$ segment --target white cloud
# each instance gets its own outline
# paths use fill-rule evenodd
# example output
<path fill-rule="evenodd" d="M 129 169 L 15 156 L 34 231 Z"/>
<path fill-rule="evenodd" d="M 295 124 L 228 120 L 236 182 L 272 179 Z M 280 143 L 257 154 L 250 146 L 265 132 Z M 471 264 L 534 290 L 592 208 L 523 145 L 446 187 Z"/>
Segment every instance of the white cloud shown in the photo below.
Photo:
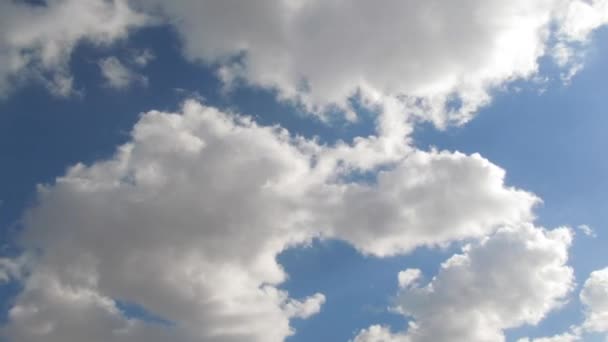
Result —
<path fill-rule="evenodd" d="M 589 39 L 592 32 L 601 26 L 605 25 L 608 21 L 608 0 L 573 0 L 564 5 L 565 10 L 559 12 L 561 24 L 559 31 L 563 38 L 569 41 L 585 42 Z"/>
<path fill-rule="evenodd" d="M 608 268 L 594 271 L 585 282 L 579 298 L 585 307 L 586 313 L 586 318 L 582 326 L 586 331 L 593 332 L 599 332 L 608 333 Z"/>
<path fill-rule="evenodd" d="M 536 195 L 504 185 L 505 172 L 479 155 L 454 152 L 416 150 L 409 141 L 415 119 L 422 118 L 441 126 L 468 121 L 479 107 L 491 102 L 491 90 L 515 79 L 535 76 L 539 57 L 551 52 L 563 68 L 579 65 L 573 50 L 606 21 L 605 1 L 556 0 L 470 1 L 459 2 L 387 1 L 382 6 L 369 2 L 285 1 L 228 2 L 180 0 L 139 2 L 145 9 L 160 7 L 183 36 L 186 57 L 219 66 L 218 73 L 226 83 L 243 82 L 278 90 L 281 99 L 297 100 L 319 114 L 333 105 L 350 112 L 348 98 L 358 94 L 366 106 L 378 106 L 377 134 L 329 146 L 291 135 L 279 127 L 260 127 L 248 118 L 227 114 L 189 101 L 180 115 L 153 111 L 143 115 L 133 131 L 132 140 L 108 160 L 73 167 L 53 184 L 39 187 L 39 203 L 26 214 L 23 243 L 29 251 L 43 251 L 32 264 L 2 334 L 12 340 L 32 342 L 96 341 L 282 341 L 293 332 L 289 319 L 310 317 L 319 311 L 326 299 L 320 292 L 298 301 L 277 286 L 288 277 L 275 259 L 279 252 L 317 237 L 344 239 L 363 253 L 384 256 L 408 252 L 417 247 L 444 245 L 456 240 L 479 239 L 448 260 L 428 285 L 420 287 L 420 270 L 401 271 L 399 309 L 416 320 L 406 332 L 393 333 L 383 326 L 371 326 L 356 337 L 356 341 L 501 341 L 506 328 L 535 323 L 559 305 L 572 286 L 572 270 L 565 265 L 571 234 L 566 228 L 549 231 L 531 226 Z M 104 45 L 127 36 L 129 29 L 145 25 L 147 17 L 130 9 L 126 0 L 54 0 L 39 8 L 12 2 L 0 2 L 0 83 L 0 94 L 10 92 L 12 81 L 39 80 L 56 93 L 66 95 L 74 90 L 68 64 L 73 48 L 82 40 Z M 601 276 L 594 273 L 580 296 L 589 313 L 585 326 L 592 330 L 602 329 Z M 119 311 L 115 299 L 137 303 L 174 324 L 170 329 L 128 318 Z M 123 89 L 139 77 L 114 57 L 99 63 L 109 85 Z M 3 262 L 0 279 L 22 275 L 9 263 Z M 548 43 L 550 25 L 558 26 L 557 46 Z M 370 172 L 378 176 L 369 182 L 357 182 L 356 174 Z M 151 57 L 143 53 L 130 62 L 143 68 Z"/>
<path fill-rule="evenodd" d="M 361 330 L 358 335 L 354 338 L 353 342 L 410 342 L 409 338 L 402 334 L 396 334 L 392 333 L 388 327 L 379 325 L 373 325 L 368 328 Z"/>
<path fill-rule="evenodd" d="M 359 342 L 426 341 L 504 341 L 503 330 L 527 324 L 536 324 L 550 311 L 559 307 L 573 286 L 573 270 L 566 265 L 572 234 L 566 227 L 549 231 L 528 225 L 515 228 L 502 228 L 493 235 L 465 247 L 462 253 L 454 255 L 443 264 L 437 275 L 425 286 L 401 288 L 397 301 L 397 309 L 405 315 L 414 318 L 407 331 L 402 333 L 390 333 L 387 328 L 378 326 L 362 331 L 355 341 Z"/>
<path fill-rule="evenodd" d="M 141 27 L 150 21 L 141 13 L 129 7 L 135 3 L 137 9 L 157 16 L 159 8 L 167 21 L 173 24 L 184 38 L 184 54 L 192 60 L 200 60 L 218 67 L 218 75 L 228 83 L 241 82 L 279 90 L 280 98 L 301 101 L 309 110 L 320 114 L 336 105 L 353 118 L 348 98 L 357 94 L 366 99 L 400 99 L 408 113 L 432 121 L 439 126 L 468 121 L 478 108 L 491 102 L 491 91 L 515 79 L 536 76 L 538 57 L 555 53 L 564 70 L 563 79 L 568 80 L 583 66 L 581 58 L 564 62 L 565 50 L 571 56 L 579 56 L 577 49 L 588 40 L 593 32 L 608 21 L 607 0 L 466 1 L 457 5 L 449 1 L 385 1 L 381 5 L 362 1 L 346 2 L 268 0 L 253 3 L 182 0 L 170 1 L 148 0 L 81 0 L 49 0 L 46 6 L 32 6 L 5 0 L 0 6 L 1 22 L 0 51 L 5 62 L 0 68 L 0 93 L 7 94 L 14 82 L 35 79 L 44 82 L 54 93 L 66 95 L 74 90 L 67 62 L 75 46 L 81 39 L 103 45 L 126 36 L 131 28 Z M 144 54 L 135 59 L 136 64 L 145 65 L 150 56 Z M 549 40 L 551 27 L 555 27 L 556 39 Z"/>
<path fill-rule="evenodd" d="M 0 1 L 0 69 L 0 96 L 5 96 L 13 90 L 17 84 L 32 80 L 40 82 L 48 87 L 50 91 L 57 95 L 66 96 L 73 92 L 73 79 L 68 66 L 71 55 L 77 44 L 84 40 L 99 45 L 108 44 L 116 40 L 127 36 L 129 29 L 145 25 L 147 20 L 145 16 L 130 9 L 126 0 L 50 0 L 41 6 L 29 5 L 23 2 L 7 1 Z"/>
<path fill-rule="evenodd" d="M 147 85 L 148 81 L 147 77 L 143 76 L 128 68 L 115 57 L 109 57 L 101 60 L 99 63 L 100 70 L 102 75 L 106 81 L 107 86 L 116 89 L 124 89 L 134 84 Z"/>
<path fill-rule="evenodd" d="M 418 269 L 407 269 L 398 273 L 398 283 L 400 288 L 403 288 L 416 285 L 416 283 L 420 278 L 422 274 L 420 270 Z"/>
<path fill-rule="evenodd" d="M 218 75 L 228 83 L 243 81 L 248 84 L 277 89 L 281 98 L 301 101 L 309 110 L 319 113 L 336 105 L 352 116 L 348 98 L 356 94 L 368 99 L 399 98 L 406 106 L 406 110 L 442 126 L 449 122 L 461 123 L 471 118 L 478 108 L 491 102 L 491 90 L 519 78 L 528 78 L 536 75 L 538 58 L 553 50 L 549 38 L 552 25 L 559 32 L 558 43 L 565 39 L 569 42 L 585 40 L 592 31 L 604 23 L 605 1 L 595 1 L 591 4 L 581 0 L 542 0 L 488 1 L 472 0 L 455 3 L 451 1 L 396 1 L 371 2 L 262 0 L 254 3 L 179 0 L 175 1 L 139 1 L 144 6 L 162 9 L 168 21 L 174 24 L 184 39 L 186 57 L 219 66 Z"/>
<path fill-rule="evenodd" d="M 486 235 L 501 225 L 530 221 L 533 217 L 531 209 L 540 200 L 533 195 L 504 185 L 504 171 L 477 154 L 469 156 L 460 153 L 415 151 L 402 160 L 393 169 L 379 172 L 376 185 L 350 184 L 340 190 L 342 194 L 341 202 L 326 207 L 335 235 L 351 242 L 363 252 L 383 256 L 410 251 L 421 245 L 431 246 L 447 242 Z"/>
<path fill-rule="evenodd" d="M 526 338 L 518 340 L 518 342 L 565 342 L 584 341 L 586 336 L 590 333 L 603 333 L 608 339 L 608 267 L 591 273 L 589 277 L 585 282 L 579 295 L 584 311 L 584 321 L 580 324 L 570 326 L 568 332 L 550 337 L 536 338 L 532 339 Z"/>
<path fill-rule="evenodd" d="M 577 229 L 581 231 L 584 235 L 591 237 L 595 237 L 597 236 L 594 230 L 590 226 L 585 224 L 582 224 L 577 226 Z"/>
<path fill-rule="evenodd" d="M 112 300 L 117 299 L 131 301 L 176 324 L 174 328 L 162 330 L 173 340 L 198 338 L 207 341 L 281 341 L 292 333 L 289 318 L 305 318 L 319 311 L 325 299 L 320 293 L 303 300 L 295 300 L 276 287 L 287 277 L 275 258 L 280 251 L 318 236 L 346 240 L 367 254 L 386 255 L 410 251 L 417 246 L 444 244 L 456 240 L 485 236 L 502 224 L 528 222 L 536 196 L 503 185 L 504 171 L 477 155 L 431 151 L 394 150 L 386 147 L 392 136 L 359 138 L 351 145 L 327 146 L 289 134 L 279 127 L 260 127 L 246 117 L 234 116 L 190 101 L 185 104 L 182 115 L 150 111 L 135 125 L 131 142 L 119 148 L 114 157 L 88 166 L 76 165 L 52 185 L 40 187 L 38 204 L 26 215 L 23 243 L 30 251 L 43 250 L 10 314 L 11 322 L 3 333 L 12 340 L 53 342 L 79 339 L 85 333 L 104 341 L 145 340 L 156 328 L 123 317 Z M 368 170 L 383 166 L 377 184 L 362 184 L 345 180 L 352 170 Z M 380 120 L 379 130 L 387 129 Z M 72 315 L 87 319 L 72 320 Z"/>

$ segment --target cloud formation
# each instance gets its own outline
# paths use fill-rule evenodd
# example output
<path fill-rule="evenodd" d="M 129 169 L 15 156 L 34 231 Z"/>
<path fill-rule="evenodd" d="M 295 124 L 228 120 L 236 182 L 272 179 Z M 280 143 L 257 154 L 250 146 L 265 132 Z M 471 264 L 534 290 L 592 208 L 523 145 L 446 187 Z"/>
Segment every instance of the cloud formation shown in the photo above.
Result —
<path fill-rule="evenodd" d="M 73 78 L 69 68 L 69 60 L 76 45 L 84 40 L 96 45 L 106 45 L 118 39 L 127 37 L 130 29 L 143 26 L 147 21 L 146 16 L 132 10 L 126 0 L 50 0 L 41 5 L 33 5 L 20 1 L 4 1 L 0 2 L 0 72 L 0 96 L 6 96 L 18 86 L 26 82 L 33 81 L 42 83 L 54 94 L 62 96 L 70 95 L 73 91 Z"/>
<path fill-rule="evenodd" d="M 573 233 L 565 227 L 549 231 L 529 225 L 515 227 L 505 227 L 478 242 L 465 246 L 461 254 L 456 254 L 443 263 L 437 275 L 426 286 L 420 286 L 411 280 L 401 288 L 395 308 L 404 315 L 413 319 L 405 333 L 392 333 L 386 327 L 373 326 L 363 331 L 355 338 L 354 342 L 372 342 L 467 341 L 478 342 L 505 341 L 503 330 L 527 324 L 536 324 L 552 310 L 560 306 L 573 287 L 573 270 L 566 264 Z M 408 274 L 414 273 L 409 269 Z"/>
<path fill-rule="evenodd" d="M 110 57 L 102 59 L 99 63 L 98 62 L 102 76 L 106 81 L 106 86 L 119 90 L 128 88 L 132 85 L 137 84 L 144 86 L 148 84 L 148 80 L 146 76 L 141 75 L 124 65 L 120 60 L 115 57 Z M 135 63 L 147 63 L 145 55 L 141 55 L 136 58 Z"/>
<path fill-rule="evenodd" d="M 385 169 L 374 183 L 364 184 L 344 178 L 352 171 L 370 167 L 365 154 L 356 146 L 374 146 L 379 137 L 362 138 L 352 145 L 327 146 L 292 135 L 279 127 L 261 127 L 246 117 L 225 113 L 189 100 L 179 114 L 152 111 L 142 116 L 132 132 L 132 141 L 120 147 L 113 158 L 88 166 L 76 165 L 53 184 L 40 187 L 38 204 L 26 215 L 23 245 L 31 251 L 41 250 L 25 281 L 25 287 L 9 314 L 11 322 L 4 332 L 11 340 L 50 341 L 78 340 L 85 332 L 105 341 L 138 340 L 154 335 L 159 328 L 123 316 L 114 300 L 133 301 L 176 326 L 162 331 L 174 340 L 202 339 L 206 341 L 281 341 L 292 333 L 290 318 L 307 318 L 319 310 L 325 299 L 321 293 L 298 301 L 277 287 L 287 276 L 275 259 L 279 252 L 317 237 L 344 239 L 364 252 L 382 256 L 409 251 L 418 246 L 444 244 L 454 240 L 482 237 L 502 225 L 528 221 L 537 198 L 531 194 L 504 186 L 504 171 L 479 156 L 458 153 L 412 151 L 380 163 Z M 81 327 L 69 317 L 85 317 Z M 441 208 L 441 215 L 431 208 Z"/>
<path fill-rule="evenodd" d="M 593 332 L 599 332 L 608 333 L 608 268 L 594 271 L 585 282 L 579 298 L 585 307 L 586 318 L 582 326 L 586 331 Z"/>
<path fill-rule="evenodd" d="M 356 96 L 364 106 L 377 109 L 376 134 L 330 145 L 291 135 L 279 126 L 263 127 L 247 117 L 187 101 L 180 113 L 152 111 L 143 115 L 132 131 L 131 140 L 107 160 L 73 166 L 53 183 L 39 186 L 37 204 L 25 214 L 22 240 L 27 262 L 0 259 L 0 282 L 18 278 L 24 286 L 9 313 L 9 322 L 0 333 L 10 340 L 30 342 L 100 341 L 136 341 L 280 342 L 294 333 L 291 320 L 309 318 L 322 310 L 326 295 L 311 292 L 307 298 L 293 298 L 279 286 L 288 276 L 276 259 L 278 253 L 318 238 L 344 240 L 365 254 L 382 257 L 407 253 L 421 246 L 442 246 L 457 241 L 468 241 L 467 247 L 444 263 L 436 277 L 421 285 L 421 270 L 408 269 L 398 274 L 400 289 L 397 309 L 413 321 L 405 332 L 394 332 L 377 324 L 361 331 L 354 341 L 502 341 L 505 329 L 536 323 L 562 303 L 573 287 L 572 269 L 566 263 L 573 232 L 565 228 L 547 230 L 533 226 L 533 208 L 541 200 L 533 194 L 505 185 L 505 171 L 478 154 L 416 149 L 410 139 L 416 121 L 422 119 L 441 127 L 467 122 L 480 107 L 490 103 L 492 91 L 514 80 L 536 75 L 540 57 L 551 54 L 570 77 L 582 66 L 580 50 L 594 31 L 608 20 L 608 0 L 470 1 L 385 1 L 382 6 L 371 2 L 262 0 L 254 2 L 122 0 L 53 0 L 41 7 L 15 2 L 0 2 L 0 83 L 0 95 L 6 95 L 18 84 L 34 80 L 47 86 L 54 94 L 67 95 L 74 91 L 68 62 L 79 41 L 108 45 L 159 15 L 180 33 L 186 58 L 214 66 L 227 87 L 245 84 L 276 90 L 280 99 L 295 102 L 321 117 L 329 109 L 339 108 L 355 119 L 350 100 Z M 580 298 L 586 309 L 585 331 L 605 331 L 605 271 L 597 271 L 586 282 Z M 109 86 L 122 89 L 143 78 L 112 56 L 98 64 Z M 118 304 L 123 301 L 139 305 L 165 321 L 165 325 L 129 317 Z M 146 66 L 152 55 L 145 53 L 133 55 L 132 64 Z M 568 333 L 544 340 L 568 341 L 579 337 Z"/>
<path fill-rule="evenodd" d="M 228 84 L 239 82 L 278 90 L 280 98 L 298 101 L 311 111 L 322 115 L 325 110 L 336 106 L 354 117 L 348 98 L 356 95 L 371 99 L 387 97 L 398 98 L 406 106 L 406 111 L 442 127 L 449 123 L 461 123 L 469 120 L 478 109 L 490 102 L 492 90 L 517 79 L 529 78 L 537 74 L 539 57 L 551 53 L 556 43 L 571 52 L 576 44 L 587 40 L 590 34 L 608 19 L 607 2 L 603 0 L 482 1 L 473 0 L 456 3 L 449 1 L 384 1 L 380 4 L 362 1 L 301 1 L 263 0 L 254 3 L 179 0 L 175 1 L 140 1 L 143 7 L 160 8 L 168 21 L 178 29 L 185 42 L 184 51 L 188 58 L 219 66 L 218 75 Z M 562 57 L 562 65 L 566 68 L 580 67 L 581 60 L 565 62 Z"/>

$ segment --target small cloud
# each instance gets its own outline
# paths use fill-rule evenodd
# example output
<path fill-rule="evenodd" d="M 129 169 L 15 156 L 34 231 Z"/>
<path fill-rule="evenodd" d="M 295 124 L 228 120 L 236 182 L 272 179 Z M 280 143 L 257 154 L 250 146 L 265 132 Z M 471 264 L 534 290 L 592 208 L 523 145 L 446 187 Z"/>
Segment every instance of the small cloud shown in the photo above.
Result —
<path fill-rule="evenodd" d="M 131 58 L 131 63 L 132 63 L 138 67 L 142 68 L 146 66 L 151 61 L 155 59 L 156 57 L 152 52 L 152 51 L 148 49 L 143 49 L 145 50 L 137 50 L 132 53 Z"/>
<path fill-rule="evenodd" d="M 580 224 L 582 225 L 577 226 L 577 229 L 587 236 L 592 237 L 597 237 L 597 235 L 593 229 L 588 225 L 584 224 Z"/>
<path fill-rule="evenodd" d="M 407 269 L 398 273 L 398 279 L 399 287 L 402 288 L 407 288 L 413 286 L 415 286 L 418 280 L 420 279 L 421 275 L 421 271 L 418 269 Z"/>
<path fill-rule="evenodd" d="M 127 67 L 115 57 L 109 57 L 104 59 L 103 59 L 98 63 L 103 77 L 106 81 L 106 85 L 111 88 L 118 89 L 125 89 L 136 83 L 147 87 L 148 82 L 148 78 L 131 70 Z"/>

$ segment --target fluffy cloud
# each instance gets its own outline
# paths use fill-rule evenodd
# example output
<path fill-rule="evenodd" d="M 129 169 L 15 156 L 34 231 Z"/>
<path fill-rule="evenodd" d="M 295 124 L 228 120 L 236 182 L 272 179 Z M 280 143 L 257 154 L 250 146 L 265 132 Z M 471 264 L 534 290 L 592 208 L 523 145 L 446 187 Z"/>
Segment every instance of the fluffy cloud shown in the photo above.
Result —
<path fill-rule="evenodd" d="M 175 26 L 183 38 L 185 55 L 192 60 L 198 60 L 218 67 L 218 75 L 229 86 L 242 82 L 278 90 L 280 98 L 298 101 L 311 111 L 322 115 L 326 110 L 338 107 L 354 118 L 349 98 L 355 95 L 374 100 L 390 98 L 401 101 L 406 111 L 441 126 L 468 121 L 479 107 L 490 103 L 492 90 L 516 79 L 528 78 L 536 73 L 538 58 L 551 53 L 565 70 L 564 78 L 569 80 L 582 66 L 580 45 L 588 41 L 593 31 L 605 24 L 608 19 L 608 2 L 604 0 L 479 1 L 471 0 L 456 4 L 449 1 L 385 1 L 381 4 L 365 2 L 264 0 L 255 2 L 179 0 L 173 1 L 147 0 L 82 0 L 49 0 L 42 7 L 6 0 L 0 6 L 1 19 L 0 56 L 5 62 L 0 68 L 0 92 L 5 93 L 12 88 L 12 83 L 34 78 L 43 82 L 55 93 L 64 95 L 72 92 L 72 80 L 67 63 L 74 47 L 81 39 L 102 45 L 127 35 L 129 29 L 144 26 L 149 17 L 159 15 Z"/>
<path fill-rule="evenodd" d="M 467 156 L 460 153 L 414 151 L 392 169 L 378 172 L 377 183 L 372 185 L 350 184 L 343 188 L 341 202 L 337 205 L 326 206 L 336 235 L 349 241 L 366 253 L 384 256 L 409 251 L 421 245 L 432 245 L 488 234 L 501 225 L 532 220 L 531 208 L 539 200 L 529 193 L 504 186 L 504 171 L 478 155 Z"/>
<path fill-rule="evenodd" d="M 603 333 L 608 334 L 608 268 L 594 271 L 585 282 L 579 296 L 584 309 L 584 314 L 585 318 L 582 324 L 574 325 L 570 327 L 568 332 L 550 337 L 536 338 L 533 339 L 525 338 L 518 340 L 518 342 L 565 342 L 584 341 L 586 336 L 590 333 Z"/>
<path fill-rule="evenodd" d="M 218 74 L 228 86 L 241 82 L 277 90 L 280 98 L 298 101 L 317 114 L 335 106 L 352 115 L 349 98 L 357 95 L 365 106 L 378 108 L 377 134 L 329 146 L 291 135 L 279 127 L 262 127 L 245 117 L 225 113 L 187 101 L 181 114 L 150 111 L 135 125 L 130 142 L 120 147 L 112 158 L 87 165 L 75 165 L 53 184 L 40 186 L 38 204 L 27 213 L 21 243 L 29 253 L 26 273 L 13 261 L 0 261 L 0 279 L 21 278 L 25 286 L 9 313 L 9 323 L 1 333 L 10 340 L 30 342 L 97 341 L 140 341 L 279 342 L 294 332 L 289 320 L 307 318 L 319 312 L 326 298 L 321 293 L 297 300 L 278 287 L 287 276 L 275 258 L 281 251 L 317 237 L 344 239 L 363 253 L 384 256 L 410 252 L 415 247 L 445 245 L 455 240 L 478 239 L 443 264 L 437 276 L 421 287 L 419 270 L 401 271 L 398 310 L 414 319 L 407 332 L 394 333 L 379 325 L 363 330 L 355 341 L 501 341 L 506 328 L 537 322 L 558 305 L 572 287 L 572 270 L 565 265 L 572 232 L 566 229 L 547 231 L 530 225 L 537 196 L 504 184 L 505 171 L 476 154 L 416 150 L 409 141 L 415 119 L 422 118 L 441 126 L 468 121 L 477 109 L 491 101 L 491 90 L 515 79 L 534 76 L 538 58 L 550 51 L 562 67 L 579 66 L 574 49 L 607 20 L 605 1 L 560 0 L 468 1 L 386 1 L 380 6 L 369 2 L 260 0 L 255 2 L 201 1 L 52 0 L 42 7 L 13 2 L 0 2 L 0 82 L 0 94 L 10 91 L 12 82 L 35 78 L 56 93 L 66 95 L 73 90 L 68 64 L 72 50 L 82 40 L 104 45 L 127 35 L 130 29 L 144 25 L 148 18 L 128 7 L 136 2 L 142 11 L 160 12 L 181 33 L 187 58 L 218 66 Z M 602 330 L 601 275 L 593 274 L 580 297 L 588 308 L 587 330 Z M 99 64 L 110 86 L 127 87 L 135 77 L 119 60 L 110 57 Z M 167 321 L 166 325 L 140 321 L 121 311 L 118 301 L 134 302 Z M 552 24 L 556 26 L 556 46 L 549 44 Z M 150 59 L 142 54 L 132 62 L 143 66 Z"/>
<path fill-rule="evenodd" d="M 0 71 L 0 97 L 14 89 L 14 85 L 29 80 L 41 82 L 47 86 L 50 91 L 58 95 L 68 95 L 73 91 L 71 74 L 68 65 L 71 53 L 79 42 L 85 40 L 97 45 L 110 43 L 127 35 L 130 28 L 139 27 L 146 23 L 146 17 L 131 10 L 126 0 L 50 0 L 41 5 L 32 5 L 19 1 L 4 1 L 0 2 Z"/>
<path fill-rule="evenodd" d="M 319 236 L 346 240 L 364 252 L 383 256 L 407 251 L 421 245 L 435 245 L 489 234 L 499 225 L 530 220 L 536 196 L 503 185 L 504 172 L 479 156 L 445 152 L 404 150 L 400 158 L 381 148 L 386 141 L 379 137 L 360 138 L 353 144 L 324 145 L 291 135 L 279 127 L 260 127 L 246 117 L 227 114 L 189 100 L 180 115 L 153 111 L 143 115 L 133 130 L 131 142 L 120 147 L 113 158 L 88 166 L 76 165 L 52 185 L 40 187 L 38 204 L 26 215 L 22 244 L 32 252 L 40 251 L 24 279 L 25 287 L 10 312 L 10 323 L 3 333 L 14 341 L 54 341 L 77 340 L 86 333 L 104 341 L 148 340 L 148 336 L 170 336 L 171 340 L 240 341 L 281 341 L 291 333 L 290 318 L 306 318 L 319 311 L 325 299 L 321 293 L 299 301 L 276 287 L 287 277 L 275 258 L 281 251 Z M 114 300 L 135 302 L 174 325 L 164 329 L 123 316 Z M 351 180 L 350 173 L 376 166 L 384 168 L 377 181 L 365 184 Z M 369 159 L 366 154 L 383 155 L 387 158 Z"/>
<path fill-rule="evenodd" d="M 139 74 L 126 66 L 115 57 L 109 57 L 101 60 L 99 63 L 100 70 L 102 75 L 106 81 L 108 87 L 119 89 L 124 89 L 134 84 L 147 85 L 148 81 L 147 77 Z M 145 55 L 136 56 L 136 63 L 147 63 Z"/>
<path fill-rule="evenodd" d="M 582 326 L 586 331 L 595 332 L 601 332 L 608 333 L 608 268 L 592 272 L 588 279 L 585 282 L 580 295 L 580 299 L 586 309 L 586 318 Z"/>
<path fill-rule="evenodd" d="M 551 51 L 551 28 L 556 26 L 557 42 L 586 40 L 591 32 L 605 22 L 605 1 L 562 0 L 468 1 L 455 3 L 450 1 L 384 1 L 380 3 L 361 1 L 303 1 L 263 0 L 256 3 L 179 0 L 175 1 L 139 1 L 143 6 L 162 10 L 168 21 L 175 25 L 184 39 L 186 57 L 219 66 L 218 74 L 226 83 L 241 82 L 278 90 L 281 98 L 301 101 L 309 110 L 319 113 L 336 106 L 351 114 L 348 98 L 355 95 L 373 99 L 380 97 L 400 98 L 408 111 L 442 126 L 450 122 L 460 123 L 469 119 L 477 109 L 491 101 L 491 90 L 515 79 L 529 77 L 536 74 L 538 58 Z"/>
<path fill-rule="evenodd" d="M 502 228 L 493 235 L 465 247 L 462 252 L 444 262 L 438 274 L 425 286 L 404 286 L 398 296 L 396 309 L 405 315 L 414 318 L 405 333 L 391 333 L 386 327 L 374 326 L 361 332 L 356 338 L 355 342 L 422 341 L 504 341 L 503 330 L 525 324 L 536 324 L 549 312 L 560 305 L 573 286 L 573 270 L 566 265 L 569 245 L 573 234 L 566 227 L 548 231 L 528 224 L 514 228 Z"/>

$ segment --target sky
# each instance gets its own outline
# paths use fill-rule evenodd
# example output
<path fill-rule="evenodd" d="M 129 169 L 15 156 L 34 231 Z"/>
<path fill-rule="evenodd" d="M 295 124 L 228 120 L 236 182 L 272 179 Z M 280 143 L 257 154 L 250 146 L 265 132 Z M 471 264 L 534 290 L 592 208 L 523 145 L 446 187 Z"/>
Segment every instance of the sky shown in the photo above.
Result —
<path fill-rule="evenodd" d="M 608 87 L 608 0 L 333 1 L 265 0 L 256 1 L 154 0 L 0 0 L 0 341 L 15 342 L 163 342 L 289 342 L 328 341 L 363 342 L 488 341 L 541 342 L 608 341 L 608 200 L 608 161 L 603 150 L 608 144 L 605 92 Z"/>

